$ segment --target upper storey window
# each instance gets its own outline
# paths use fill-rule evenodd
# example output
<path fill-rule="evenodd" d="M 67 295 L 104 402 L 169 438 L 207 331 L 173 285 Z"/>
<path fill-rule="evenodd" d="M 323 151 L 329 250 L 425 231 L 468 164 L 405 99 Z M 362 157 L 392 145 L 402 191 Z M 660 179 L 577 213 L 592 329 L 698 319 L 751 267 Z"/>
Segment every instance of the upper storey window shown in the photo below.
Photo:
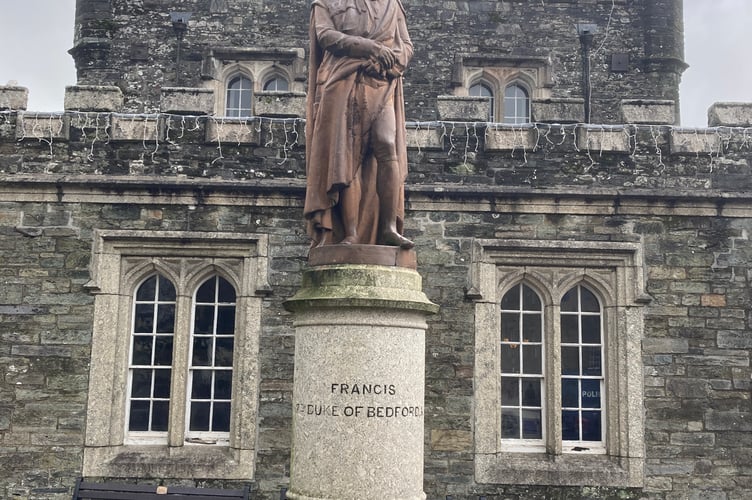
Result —
<path fill-rule="evenodd" d="M 263 92 L 286 92 L 301 93 L 305 92 L 306 67 L 304 59 L 305 51 L 301 49 L 290 49 L 247 47 L 219 47 L 208 50 L 204 57 L 202 65 L 202 77 L 205 81 L 204 86 L 215 89 L 215 115 L 220 116 L 240 118 L 255 116 L 254 104 Z"/>
<path fill-rule="evenodd" d="M 252 100 L 253 92 L 252 81 L 244 75 L 239 75 L 230 79 L 227 86 L 225 116 L 234 117 L 247 117 L 252 115 Z"/>
<path fill-rule="evenodd" d="M 503 119 L 503 123 L 516 124 L 528 123 L 531 121 L 530 116 L 530 100 L 528 91 L 520 84 L 515 82 L 507 86 L 504 91 L 504 101 L 503 105 L 504 109 Z"/>
<path fill-rule="evenodd" d="M 484 82 L 480 82 L 473 85 L 469 88 L 469 96 L 489 97 L 490 98 L 488 114 L 488 121 L 492 123 L 495 119 L 495 98 L 494 93 L 490 85 Z"/>
<path fill-rule="evenodd" d="M 490 122 L 499 122 L 509 124 L 523 124 L 532 122 L 531 105 L 533 99 L 545 99 L 550 97 L 553 85 L 551 61 L 545 57 L 483 56 L 477 55 L 456 55 L 453 82 L 455 96 L 481 96 L 490 98 L 488 118 Z"/>
<path fill-rule="evenodd" d="M 278 75 L 274 75 L 266 80 L 263 87 L 263 91 L 270 91 L 285 92 L 289 90 L 289 83 L 287 79 Z"/>

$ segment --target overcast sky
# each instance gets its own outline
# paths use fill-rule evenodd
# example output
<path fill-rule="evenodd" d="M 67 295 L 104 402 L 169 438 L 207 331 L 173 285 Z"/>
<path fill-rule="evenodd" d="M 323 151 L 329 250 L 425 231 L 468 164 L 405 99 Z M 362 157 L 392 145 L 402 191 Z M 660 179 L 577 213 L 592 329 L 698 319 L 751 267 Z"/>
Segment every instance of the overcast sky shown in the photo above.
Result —
<path fill-rule="evenodd" d="M 681 88 L 682 126 L 701 127 L 707 125 L 707 109 L 714 102 L 752 102 L 752 66 L 747 58 L 752 14 L 752 0 L 685 0 L 685 60 L 691 67 L 684 73 Z M 0 86 L 12 81 L 29 89 L 29 111 L 62 111 L 65 86 L 75 84 L 76 76 L 73 61 L 67 50 L 72 46 L 75 0 L 0 0 L 2 23 L 0 30 Z"/>

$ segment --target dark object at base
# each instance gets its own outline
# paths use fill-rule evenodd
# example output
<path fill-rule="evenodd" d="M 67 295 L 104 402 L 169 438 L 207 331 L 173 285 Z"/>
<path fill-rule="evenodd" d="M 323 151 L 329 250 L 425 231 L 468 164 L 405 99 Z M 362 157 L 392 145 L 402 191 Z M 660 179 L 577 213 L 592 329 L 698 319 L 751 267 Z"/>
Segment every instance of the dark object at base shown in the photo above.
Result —
<path fill-rule="evenodd" d="M 318 266 L 336 264 L 353 264 L 376 265 L 417 269 L 417 257 L 414 249 L 404 249 L 392 246 L 372 245 L 327 245 L 325 246 L 312 248 L 309 253 L 308 262 L 310 266 Z"/>

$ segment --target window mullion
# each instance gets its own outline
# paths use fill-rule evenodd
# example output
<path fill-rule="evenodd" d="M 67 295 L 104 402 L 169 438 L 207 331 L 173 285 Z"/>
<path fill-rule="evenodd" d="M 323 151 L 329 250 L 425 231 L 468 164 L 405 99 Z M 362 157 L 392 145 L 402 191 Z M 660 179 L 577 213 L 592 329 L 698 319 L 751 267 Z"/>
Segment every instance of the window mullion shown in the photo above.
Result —
<path fill-rule="evenodd" d="M 546 410 L 547 424 L 547 436 L 546 449 L 549 454 L 560 455 L 562 451 L 561 392 L 561 343 L 560 320 L 560 306 L 556 304 L 548 304 L 544 310 L 544 332 L 547 349 L 546 364 L 547 375 L 546 379 L 547 395 L 547 406 Z"/>
<path fill-rule="evenodd" d="M 168 442 L 170 446 L 183 446 L 185 441 L 185 422 L 187 393 L 187 375 L 189 354 L 191 323 L 191 297 L 185 294 L 185 290 L 181 289 L 177 298 L 176 311 L 176 321 L 174 341 L 173 370 L 171 389 L 172 398 L 170 404 L 170 421 Z"/>

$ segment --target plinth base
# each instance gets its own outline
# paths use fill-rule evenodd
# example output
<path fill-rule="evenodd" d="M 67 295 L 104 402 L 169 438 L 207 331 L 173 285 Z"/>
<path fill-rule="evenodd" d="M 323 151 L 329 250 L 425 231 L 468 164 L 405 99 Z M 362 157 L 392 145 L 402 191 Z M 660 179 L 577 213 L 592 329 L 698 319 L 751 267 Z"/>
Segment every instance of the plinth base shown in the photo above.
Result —
<path fill-rule="evenodd" d="M 296 338 L 293 401 L 293 439 L 289 498 L 296 500 L 349 499 L 370 500 L 424 500 L 423 485 L 425 316 L 438 310 L 422 293 L 420 274 L 407 268 L 367 265 L 338 264 L 313 267 L 304 272 L 302 289 L 284 305 L 293 312 Z"/>

